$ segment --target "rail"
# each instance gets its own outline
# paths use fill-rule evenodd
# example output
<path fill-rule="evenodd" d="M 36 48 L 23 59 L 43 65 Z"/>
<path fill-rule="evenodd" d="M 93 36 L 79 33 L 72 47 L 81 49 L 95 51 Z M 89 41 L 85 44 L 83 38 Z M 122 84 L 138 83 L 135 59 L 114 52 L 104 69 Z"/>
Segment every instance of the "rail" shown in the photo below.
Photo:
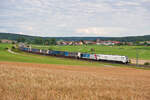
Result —
<path fill-rule="evenodd" d="M 143 68 L 141 67 L 146 68 L 150 68 L 150 66 L 146 65 L 138 65 L 138 66 L 135 64 L 130 64 L 132 63 L 125 64 L 111 61 L 101 61 L 97 60 L 85 59 L 81 58 L 83 59 L 80 58 L 70 57 L 63 56 L 53 55 L 46 54 L 36 53 L 26 51 L 22 51 L 25 52 L 35 54 L 47 56 L 51 56 L 58 57 L 72 59 L 74 59 L 86 61 L 92 62 L 90 61 L 95 62 L 105 62 L 109 64 L 119 64 L 133 67 L 139 67 Z"/>

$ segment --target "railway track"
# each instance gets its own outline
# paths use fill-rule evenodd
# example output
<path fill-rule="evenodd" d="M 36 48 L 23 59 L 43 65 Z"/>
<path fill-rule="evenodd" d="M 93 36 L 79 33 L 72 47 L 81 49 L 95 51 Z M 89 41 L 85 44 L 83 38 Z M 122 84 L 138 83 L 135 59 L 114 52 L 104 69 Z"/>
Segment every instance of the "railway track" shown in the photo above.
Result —
<path fill-rule="evenodd" d="M 135 64 L 130 64 L 132 63 L 125 64 L 116 62 L 108 61 L 100 61 L 87 59 L 80 59 L 72 57 L 68 57 L 60 56 L 45 54 L 36 53 L 24 51 L 22 52 L 25 52 L 34 54 L 46 56 L 50 56 L 62 58 L 73 59 L 85 61 L 92 62 L 104 62 L 110 64 L 117 64 L 129 66 L 134 67 L 148 68 L 150 68 L 150 66 L 146 65 L 138 65 L 138 66 Z"/>
<path fill-rule="evenodd" d="M 142 65 L 130 64 L 126 64 L 129 66 L 142 67 L 146 68 L 150 68 L 150 66 L 146 65 Z"/>

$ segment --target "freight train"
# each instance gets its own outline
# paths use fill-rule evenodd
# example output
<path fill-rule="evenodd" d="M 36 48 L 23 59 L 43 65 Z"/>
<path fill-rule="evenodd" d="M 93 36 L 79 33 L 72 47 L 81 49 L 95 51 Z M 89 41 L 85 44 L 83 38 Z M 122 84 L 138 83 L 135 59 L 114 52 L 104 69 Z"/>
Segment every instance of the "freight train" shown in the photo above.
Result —
<path fill-rule="evenodd" d="M 116 62 L 120 62 L 124 64 L 126 64 L 130 62 L 129 58 L 127 56 L 113 55 L 97 54 L 82 53 L 78 52 L 72 52 L 62 51 L 48 50 L 36 49 L 34 48 L 21 46 L 21 47 L 18 48 L 22 51 L 23 51 L 32 53 L 45 55 L 58 56 L 71 58 L 84 59 L 90 60 L 101 61 L 107 61 Z"/>

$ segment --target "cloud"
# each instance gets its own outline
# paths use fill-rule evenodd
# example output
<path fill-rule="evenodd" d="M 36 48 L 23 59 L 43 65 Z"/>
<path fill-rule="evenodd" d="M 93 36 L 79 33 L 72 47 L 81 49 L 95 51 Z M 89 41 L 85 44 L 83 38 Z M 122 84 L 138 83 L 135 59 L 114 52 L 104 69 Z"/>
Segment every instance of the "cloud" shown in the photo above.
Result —
<path fill-rule="evenodd" d="M 29 26 L 29 27 L 26 28 L 29 30 L 33 30 L 33 28 Z"/>
<path fill-rule="evenodd" d="M 143 2 L 150 2 L 150 0 L 140 0 Z"/>
<path fill-rule="evenodd" d="M 121 34 L 121 33 L 125 33 L 126 31 L 126 29 L 119 27 L 88 27 L 90 28 L 85 28 L 77 29 L 76 32 L 79 33 L 85 34 L 88 35 L 92 35 L 95 36 L 93 35 L 100 36 L 112 36 L 116 35 L 114 36 Z"/>
<path fill-rule="evenodd" d="M 18 34 L 22 35 L 26 34 L 23 32 L 18 32 Z"/>
<path fill-rule="evenodd" d="M 120 1 L 115 4 L 118 6 L 140 6 L 140 3 L 138 2 L 134 2 L 136 1 L 132 2 L 134 1 L 130 2 L 132 1 Z"/>
<path fill-rule="evenodd" d="M 8 30 L 6 29 L 0 28 L 0 32 L 8 32 Z"/>
<path fill-rule="evenodd" d="M 0 4 L 0 24 L 1 22 L 0 28 L 7 30 L 9 32 L 18 32 L 16 33 L 22 32 L 25 34 L 29 35 L 52 36 L 81 36 L 81 32 L 83 36 L 92 36 L 90 35 L 99 36 L 113 36 L 136 35 L 147 34 L 149 33 L 150 19 L 150 8 L 149 3 L 146 3 L 150 0 L 124 0 L 126 1 L 120 0 L 2 0 Z"/>

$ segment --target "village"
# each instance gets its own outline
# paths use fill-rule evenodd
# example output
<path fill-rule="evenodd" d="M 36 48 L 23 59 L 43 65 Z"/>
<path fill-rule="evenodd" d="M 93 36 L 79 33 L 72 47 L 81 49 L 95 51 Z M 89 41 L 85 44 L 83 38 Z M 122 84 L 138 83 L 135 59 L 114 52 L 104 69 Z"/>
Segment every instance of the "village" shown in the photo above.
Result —
<path fill-rule="evenodd" d="M 95 39 L 97 40 L 92 41 L 94 40 L 86 40 L 74 41 L 70 41 L 58 40 L 54 42 L 56 42 L 55 45 L 100 45 L 111 46 L 118 45 L 116 46 L 124 45 L 133 46 L 135 45 L 138 46 L 136 45 L 143 46 L 141 45 L 145 46 L 149 46 L 150 45 L 150 41 L 141 41 L 131 42 L 127 42 L 115 41 L 109 40 L 103 41 L 105 40 Z M 25 43 L 29 43 L 25 41 L 23 41 L 25 42 L 12 40 L 5 39 L 1 39 L 0 42 L 0 43 L 4 43 L 15 44 L 20 42 Z M 42 43 L 44 44 L 42 45 L 48 45 L 46 44 Z"/>
<path fill-rule="evenodd" d="M 125 45 L 131 46 L 138 45 L 144 45 L 149 46 L 150 45 L 150 41 L 141 41 L 131 42 L 127 42 L 113 41 L 109 40 L 105 41 L 104 40 L 96 39 L 95 41 L 89 40 L 74 41 L 57 41 L 57 43 L 55 44 L 60 45 L 102 45 L 109 46 L 118 45 L 116 46 Z"/>

